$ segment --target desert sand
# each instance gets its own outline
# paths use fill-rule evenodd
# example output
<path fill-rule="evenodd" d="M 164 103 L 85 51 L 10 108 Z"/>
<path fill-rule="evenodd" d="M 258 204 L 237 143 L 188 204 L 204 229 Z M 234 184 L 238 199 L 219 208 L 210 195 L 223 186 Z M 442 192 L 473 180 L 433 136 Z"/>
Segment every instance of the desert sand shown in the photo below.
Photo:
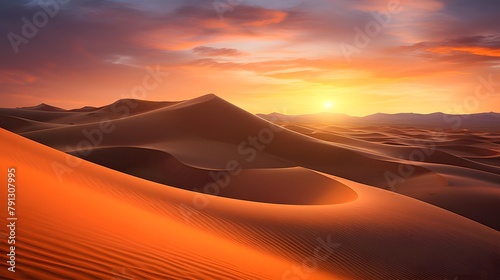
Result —
<path fill-rule="evenodd" d="M 1 140 L 0 161 L 3 170 L 16 167 L 18 215 L 16 279 L 499 279 L 500 275 L 500 203 L 500 134 L 492 131 L 449 130 L 435 131 L 428 128 L 307 123 L 270 117 L 265 119 L 251 114 L 213 95 L 208 95 L 183 102 L 156 102 L 124 100 L 100 108 L 86 107 L 78 110 L 64 110 L 47 105 L 17 109 L 0 109 Z M 15 278 L 3 267 L 0 276 Z M 2 187 L 2 197 L 6 197 L 8 191 Z M 2 250 L 8 245 L 2 237 Z M 1 178 L 8 181 L 5 171 Z"/>

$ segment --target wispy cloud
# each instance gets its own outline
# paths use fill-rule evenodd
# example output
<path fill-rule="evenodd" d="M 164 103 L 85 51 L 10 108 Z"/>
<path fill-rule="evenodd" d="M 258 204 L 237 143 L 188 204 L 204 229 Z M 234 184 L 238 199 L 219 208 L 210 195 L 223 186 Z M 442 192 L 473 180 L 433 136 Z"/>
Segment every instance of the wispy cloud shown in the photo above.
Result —
<path fill-rule="evenodd" d="M 193 49 L 193 52 L 200 55 L 205 56 L 239 56 L 244 55 L 244 53 L 236 49 L 226 48 L 217 48 L 205 46 L 200 46 Z"/>

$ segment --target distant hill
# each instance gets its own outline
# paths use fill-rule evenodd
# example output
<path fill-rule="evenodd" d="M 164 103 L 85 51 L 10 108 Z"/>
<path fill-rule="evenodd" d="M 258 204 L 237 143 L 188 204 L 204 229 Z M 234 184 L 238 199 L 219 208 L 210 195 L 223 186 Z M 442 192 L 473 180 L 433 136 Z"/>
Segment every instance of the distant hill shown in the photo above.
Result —
<path fill-rule="evenodd" d="M 440 113 L 423 114 L 407 113 L 389 114 L 379 113 L 363 117 L 354 117 L 342 114 L 329 113 L 325 113 L 302 115 L 285 115 L 277 113 L 265 114 L 256 114 L 262 118 L 271 121 L 275 119 L 285 120 L 290 123 L 295 124 L 314 124 L 345 125 L 368 126 L 398 126 L 402 127 L 406 126 L 428 128 L 440 128 L 448 130 L 479 130 L 500 131 L 500 113 L 481 113 L 465 115 L 456 115 Z"/>
<path fill-rule="evenodd" d="M 20 107 L 16 109 L 29 110 L 46 111 L 65 111 L 64 109 L 46 104 L 45 103 L 41 103 L 41 104 L 35 106 L 27 107 Z"/>

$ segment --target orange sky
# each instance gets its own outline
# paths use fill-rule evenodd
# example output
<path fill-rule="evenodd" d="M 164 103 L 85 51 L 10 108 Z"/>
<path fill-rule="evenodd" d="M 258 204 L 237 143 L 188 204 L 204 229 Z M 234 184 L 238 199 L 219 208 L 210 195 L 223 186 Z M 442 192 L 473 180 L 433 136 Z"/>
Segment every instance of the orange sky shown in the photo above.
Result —
<path fill-rule="evenodd" d="M 217 0 L 213 2 L 196 0 L 148 1 L 109 0 L 105 1 L 81 1 L 41 6 L 35 1 L 5 1 L 0 4 L 0 29 L 5 35 L 0 48 L 0 107 L 32 106 L 43 102 L 66 109 L 92 105 L 104 105 L 121 98 L 140 98 L 150 100 L 185 100 L 211 92 L 253 113 L 278 112 L 292 114 L 314 113 L 324 111 L 358 115 L 405 112 L 428 113 L 432 112 L 465 113 L 500 111 L 500 20 L 498 16 L 499 1 L 432 0 L 412 1 L 383 0 L 239 1 Z M 41 11 L 47 14 L 46 23 L 32 16 Z M 153 76 L 148 69 L 155 69 L 159 73 Z"/>

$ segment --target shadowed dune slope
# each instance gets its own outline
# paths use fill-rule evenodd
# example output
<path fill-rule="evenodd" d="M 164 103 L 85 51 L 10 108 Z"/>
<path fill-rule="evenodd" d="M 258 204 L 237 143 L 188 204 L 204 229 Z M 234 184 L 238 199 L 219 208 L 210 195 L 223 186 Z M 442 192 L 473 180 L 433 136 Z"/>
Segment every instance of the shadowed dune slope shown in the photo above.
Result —
<path fill-rule="evenodd" d="M 320 175 L 312 171 L 301 168 L 259 169 L 243 169 L 237 166 L 229 170 L 211 170 L 201 169 L 183 164 L 170 155 L 161 151 L 139 148 L 121 148 L 102 148 L 93 150 L 89 155 L 82 157 L 89 161 L 129 174 L 163 184 L 204 193 L 215 194 L 220 196 L 252 201 L 285 204 L 295 204 L 299 205 L 343 203 L 356 199 L 357 194 L 345 185 Z"/>

